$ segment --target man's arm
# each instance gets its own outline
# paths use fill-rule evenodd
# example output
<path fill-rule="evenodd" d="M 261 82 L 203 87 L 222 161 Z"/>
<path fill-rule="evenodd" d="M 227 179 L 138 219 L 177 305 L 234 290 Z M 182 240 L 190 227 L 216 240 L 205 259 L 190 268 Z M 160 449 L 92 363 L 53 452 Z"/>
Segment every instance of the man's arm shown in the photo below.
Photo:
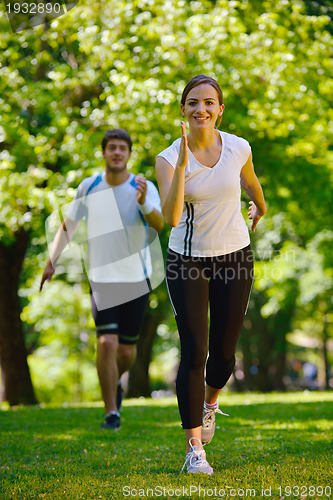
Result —
<path fill-rule="evenodd" d="M 163 217 L 161 213 L 155 208 L 154 207 L 153 211 L 148 214 L 144 215 L 144 217 L 148 224 L 152 227 L 158 232 L 159 232 L 163 229 L 164 223 Z"/>
<path fill-rule="evenodd" d="M 147 223 L 158 232 L 160 232 L 164 225 L 164 220 L 162 214 L 158 209 L 154 208 L 149 205 L 146 208 L 145 204 L 146 200 L 147 186 L 146 179 L 143 177 L 136 177 L 137 189 L 137 200 L 139 204 L 142 208 L 141 211 Z M 148 210 L 148 213 L 145 213 L 145 210 Z"/>
<path fill-rule="evenodd" d="M 55 271 L 57 261 L 64 249 L 71 240 L 79 224 L 79 221 L 73 221 L 65 217 L 65 218 L 58 230 L 54 239 L 51 252 L 44 270 L 43 273 L 40 285 L 40 292 L 42 289 L 45 281 L 50 281 Z"/>

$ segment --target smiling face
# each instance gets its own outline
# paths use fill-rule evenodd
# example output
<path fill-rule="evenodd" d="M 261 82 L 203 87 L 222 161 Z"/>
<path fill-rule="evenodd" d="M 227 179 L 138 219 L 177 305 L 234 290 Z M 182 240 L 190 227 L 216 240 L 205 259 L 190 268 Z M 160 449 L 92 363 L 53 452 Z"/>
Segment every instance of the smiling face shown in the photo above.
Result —
<path fill-rule="evenodd" d="M 212 127 L 214 129 L 217 118 L 223 114 L 224 105 L 219 103 L 219 97 L 215 88 L 209 84 L 204 83 L 196 86 L 187 94 L 185 104 L 181 106 L 183 116 L 187 118 L 190 127 L 201 128 Z"/>
<path fill-rule="evenodd" d="M 128 161 L 131 155 L 131 150 L 130 152 L 129 146 L 125 140 L 115 138 L 108 140 L 105 149 L 103 152 L 103 158 L 104 156 L 107 171 L 111 173 L 119 173 L 125 170 L 127 166 Z"/>

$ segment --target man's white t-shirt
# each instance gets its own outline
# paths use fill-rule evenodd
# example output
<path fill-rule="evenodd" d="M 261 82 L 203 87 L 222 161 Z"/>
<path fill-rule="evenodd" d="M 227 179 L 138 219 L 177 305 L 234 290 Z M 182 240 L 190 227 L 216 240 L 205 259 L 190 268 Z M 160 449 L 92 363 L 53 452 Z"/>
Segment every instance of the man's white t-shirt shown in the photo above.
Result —
<path fill-rule="evenodd" d="M 169 249 L 183 255 L 197 257 L 209 257 L 227 254 L 241 249 L 249 245 L 250 241 L 249 234 L 245 221 L 241 213 L 241 199 L 240 172 L 248 159 L 252 149 L 246 140 L 235 135 L 220 131 L 222 146 L 220 157 L 218 161 L 212 168 L 202 165 L 189 150 L 189 160 L 186 166 L 185 175 L 184 207 L 180 223 L 176 227 L 172 228 L 169 241 Z M 179 137 L 173 144 L 158 155 L 164 158 L 175 168 L 178 160 L 181 139 Z"/>
<path fill-rule="evenodd" d="M 144 280 L 152 274 L 151 260 L 149 250 L 148 234 L 149 228 L 140 211 L 136 195 L 135 175 L 131 173 L 125 182 L 113 187 L 106 182 L 105 173 L 83 179 L 77 189 L 76 195 L 69 207 L 66 215 L 70 220 L 78 221 L 86 217 L 88 247 L 85 253 L 87 267 L 90 280 L 97 283 L 137 282 Z M 161 211 L 159 193 L 152 182 L 147 181 L 147 187 L 146 200 L 150 201 L 157 210 Z"/>

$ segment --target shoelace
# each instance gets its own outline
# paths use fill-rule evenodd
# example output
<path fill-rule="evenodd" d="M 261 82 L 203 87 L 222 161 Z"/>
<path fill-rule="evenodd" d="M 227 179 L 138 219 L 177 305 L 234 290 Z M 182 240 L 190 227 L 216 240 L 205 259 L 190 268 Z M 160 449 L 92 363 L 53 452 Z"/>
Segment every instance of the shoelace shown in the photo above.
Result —
<path fill-rule="evenodd" d="M 204 446 L 199 439 L 195 437 L 190 437 L 189 442 L 191 448 L 187 455 L 183 466 L 181 470 L 181 474 L 182 473 L 184 469 L 188 464 L 189 462 L 189 466 L 195 467 L 199 467 L 202 465 L 208 465 L 208 462 L 206 461 L 205 452 L 200 447 L 201 445 Z M 198 446 L 193 446 L 191 440 L 195 439 L 201 444 Z M 200 449 L 195 449 L 195 448 L 199 448 Z"/>
<path fill-rule="evenodd" d="M 119 412 L 111 411 L 109 413 L 105 415 L 105 419 L 106 418 L 113 416 L 117 416 L 116 417 L 120 418 L 120 416 Z"/>
<path fill-rule="evenodd" d="M 229 414 L 227 414 L 221 411 L 218 406 L 214 408 L 209 408 L 205 407 L 204 410 L 206 414 L 205 415 L 203 423 L 203 427 L 207 427 L 209 426 L 209 422 L 211 421 L 214 414 L 217 413 L 221 414 L 225 416 L 229 416 Z"/>

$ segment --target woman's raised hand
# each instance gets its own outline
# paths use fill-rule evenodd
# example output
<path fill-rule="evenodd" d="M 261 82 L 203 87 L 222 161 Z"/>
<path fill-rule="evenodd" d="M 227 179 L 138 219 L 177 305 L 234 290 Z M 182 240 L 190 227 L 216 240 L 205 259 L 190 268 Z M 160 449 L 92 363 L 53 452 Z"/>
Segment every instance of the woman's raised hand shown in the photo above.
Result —
<path fill-rule="evenodd" d="M 188 162 L 189 154 L 188 150 L 188 146 L 186 130 L 186 126 L 184 121 L 182 121 L 181 124 L 182 135 L 180 145 L 179 155 L 176 167 L 184 168 Z"/>

